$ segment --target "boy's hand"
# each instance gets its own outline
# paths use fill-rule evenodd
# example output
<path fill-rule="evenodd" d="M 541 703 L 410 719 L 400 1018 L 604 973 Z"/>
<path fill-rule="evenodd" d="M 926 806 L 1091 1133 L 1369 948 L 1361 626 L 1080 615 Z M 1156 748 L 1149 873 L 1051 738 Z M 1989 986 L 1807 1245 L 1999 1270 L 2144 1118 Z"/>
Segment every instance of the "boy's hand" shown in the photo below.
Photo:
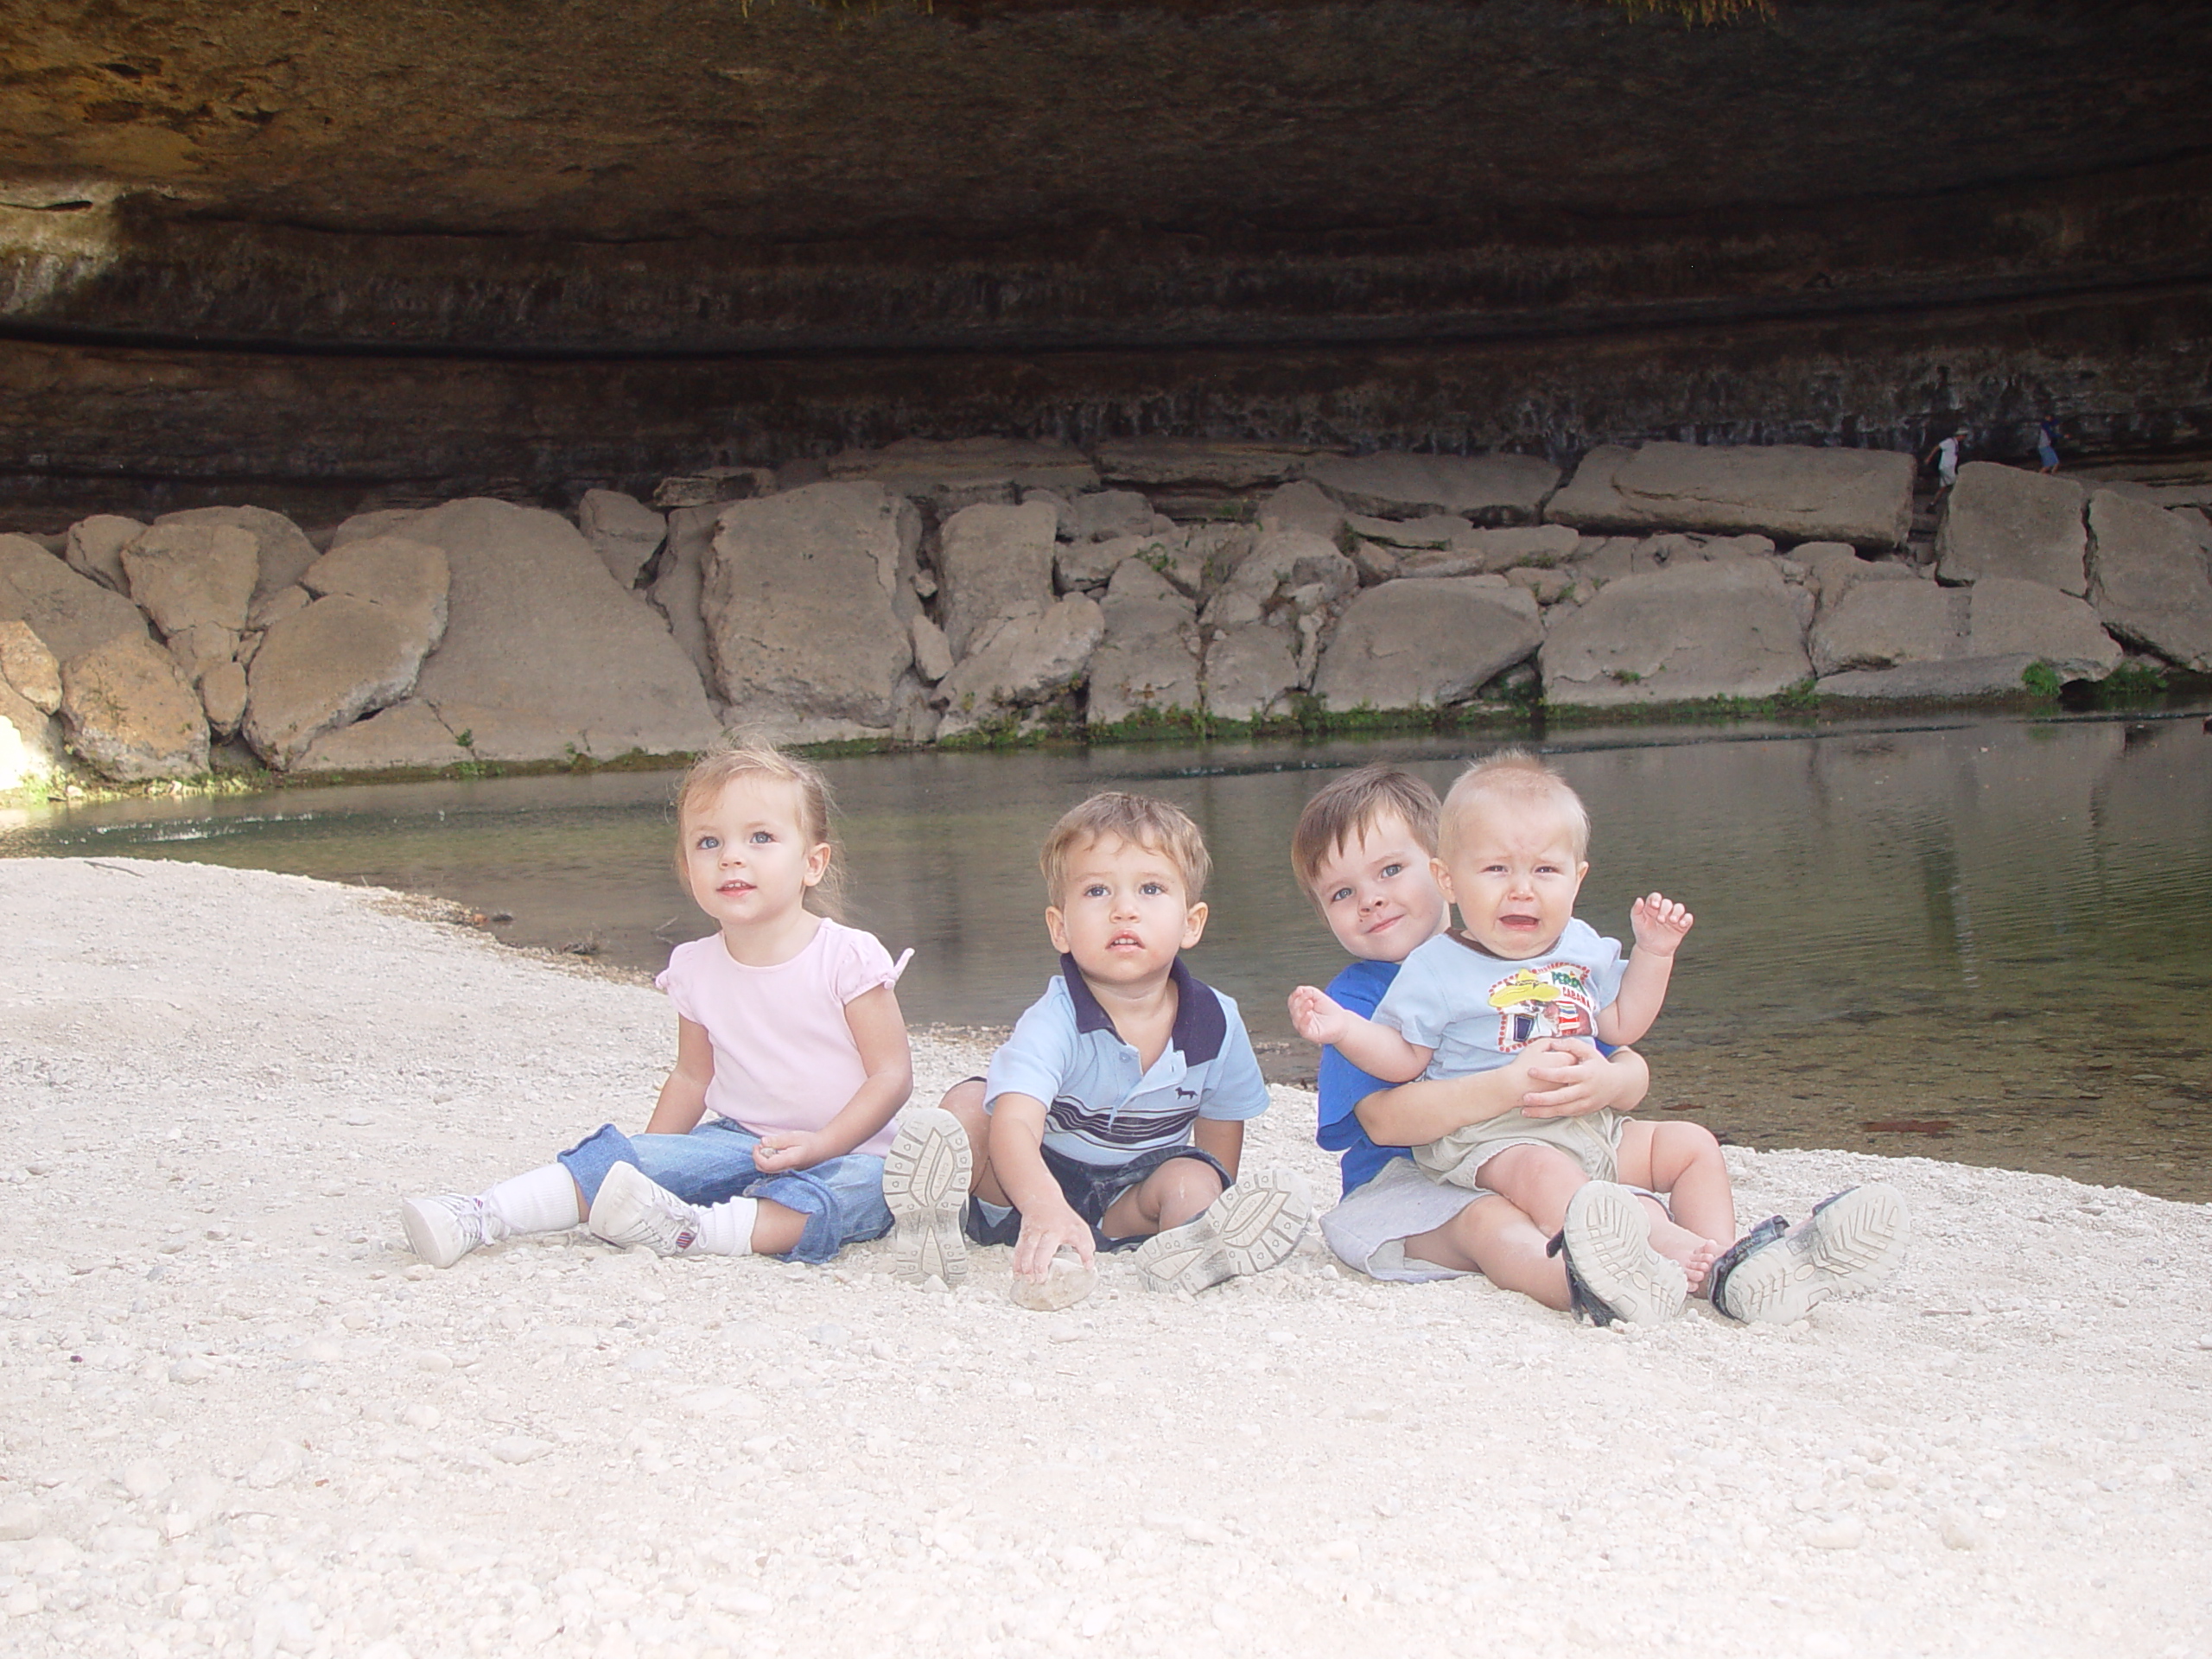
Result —
<path fill-rule="evenodd" d="M 827 1153 L 819 1134 L 792 1131 L 773 1131 L 762 1135 L 753 1151 L 753 1162 L 761 1173 L 777 1173 L 810 1167 L 824 1160 Z"/>
<path fill-rule="evenodd" d="M 1535 1045 L 1520 1058 L 1529 1060 L 1527 1077 L 1535 1087 L 1524 1098 L 1522 1112 L 1533 1118 L 1563 1118 L 1583 1115 L 1618 1105 L 1620 1080 L 1612 1064 L 1586 1039 L 1548 1039 L 1538 1048 Z"/>
<path fill-rule="evenodd" d="M 1325 992 L 1311 986 L 1302 985 L 1295 988 L 1288 999 L 1289 1014 L 1294 1027 L 1302 1038 L 1319 1046 L 1337 1043 L 1350 1027 L 1352 1016 Z"/>
<path fill-rule="evenodd" d="M 1073 1250 L 1085 1267 L 1091 1265 L 1096 1248 L 1092 1230 L 1071 1208 L 1063 1202 L 1054 1211 L 1023 1211 L 1020 1234 L 1014 1251 L 1013 1269 L 1017 1277 L 1039 1281 L 1045 1278 L 1058 1251 L 1064 1247 Z"/>
<path fill-rule="evenodd" d="M 1636 949 L 1655 956 L 1671 957 L 1694 924 L 1694 916 L 1682 906 L 1655 893 L 1637 899 L 1631 908 L 1631 921 Z"/>

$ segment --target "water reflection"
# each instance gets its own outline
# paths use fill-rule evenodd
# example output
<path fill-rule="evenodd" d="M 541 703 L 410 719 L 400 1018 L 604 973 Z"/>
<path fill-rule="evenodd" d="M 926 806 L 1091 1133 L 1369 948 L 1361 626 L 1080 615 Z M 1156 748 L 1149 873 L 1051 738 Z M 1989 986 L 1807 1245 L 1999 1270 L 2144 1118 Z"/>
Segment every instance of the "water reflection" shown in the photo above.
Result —
<path fill-rule="evenodd" d="M 2212 740 L 2190 719 L 1982 722 L 1782 731 L 1742 727 L 1580 733 L 1546 746 L 1588 802 L 1596 829 L 1581 912 L 1603 931 L 1624 935 L 1632 895 L 1657 887 L 1692 905 L 1699 918 L 1662 1023 L 1649 1039 L 1656 1109 L 1695 1110 L 1723 1133 L 1760 1144 L 1838 1144 L 2050 1169 L 2196 1198 L 2212 1197 L 2212 1068 L 2199 1027 L 2212 982 Z M 1176 799 L 1204 826 L 1217 860 L 1212 923 L 1194 965 L 1240 1001 L 1278 1076 L 1311 1069 L 1281 1013 L 1287 986 L 1334 971 L 1338 954 L 1287 871 L 1287 834 L 1305 798 L 1334 770 L 1389 753 L 1445 786 L 1463 759 L 1457 744 L 1409 742 L 879 757 L 831 763 L 854 878 L 852 919 L 918 953 L 900 994 L 915 1020 L 984 1027 L 1007 1025 L 1052 970 L 1034 855 L 1051 821 L 1090 789 L 1137 787 Z M 671 870 L 668 774 L 607 775 L 302 791 L 231 801 L 134 803 L 41 812 L 0 831 L 0 852 L 168 855 L 437 893 L 512 919 L 495 931 L 519 943 L 592 950 L 603 961 L 658 969 L 671 944 L 705 931 Z"/>

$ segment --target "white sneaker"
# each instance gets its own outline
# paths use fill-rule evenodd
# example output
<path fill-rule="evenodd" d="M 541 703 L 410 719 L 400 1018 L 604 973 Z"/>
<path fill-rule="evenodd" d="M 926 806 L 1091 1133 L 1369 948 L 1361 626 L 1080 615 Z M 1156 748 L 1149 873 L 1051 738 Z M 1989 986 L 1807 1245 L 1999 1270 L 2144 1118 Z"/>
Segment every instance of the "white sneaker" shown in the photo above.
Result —
<path fill-rule="evenodd" d="M 893 1144 L 886 1155 L 883 1182 L 885 1202 L 895 1218 L 892 1246 L 894 1275 L 906 1281 L 922 1284 L 933 1275 L 949 1287 L 964 1281 L 968 1273 L 968 1254 L 961 1224 L 972 1173 L 972 1154 L 964 1131 L 956 1116 L 938 1107 L 909 1108 L 903 1115 Z"/>
<path fill-rule="evenodd" d="M 1778 1217 L 1755 1229 L 1716 1262 L 1712 1274 L 1711 1298 L 1718 1311 L 1745 1322 L 1793 1323 L 1836 1291 L 1871 1288 L 1887 1278 L 1903 1261 L 1910 1234 L 1909 1217 L 1902 1195 L 1887 1185 L 1873 1183 L 1847 1190 L 1821 1203 L 1803 1224 L 1784 1232 Z"/>
<path fill-rule="evenodd" d="M 1154 1235 L 1133 1253 L 1141 1280 L 1152 1290 L 1197 1293 L 1236 1276 L 1265 1271 L 1280 1264 L 1296 1249 L 1312 1214 L 1312 1199 L 1302 1179 L 1288 1170 L 1270 1169 L 1240 1178 L 1194 1220 Z"/>
<path fill-rule="evenodd" d="M 1592 1181 L 1577 1189 L 1567 1205 L 1560 1233 L 1551 1242 L 1551 1253 L 1562 1255 L 1568 1275 L 1572 1310 L 1602 1327 L 1616 1321 L 1641 1325 L 1659 1324 L 1681 1312 L 1687 1297 L 1687 1281 L 1682 1267 L 1660 1255 L 1649 1243 L 1649 1218 L 1640 1199 L 1618 1184 Z"/>
<path fill-rule="evenodd" d="M 473 1250 L 505 1236 L 505 1229 L 486 1211 L 480 1197 L 450 1194 L 409 1198 L 400 1205 L 400 1218 L 410 1245 L 419 1258 L 435 1268 L 446 1268 Z"/>
<path fill-rule="evenodd" d="M 689 1253 L 696 1243 L 701 1225 L 699 1211 L 654 1183 L 632 1164 L 616 1163 L 602 1180 L 586 1221 L 588 1230 L 604 1241 L 622 1247 L 645 1244 L 663 1256 Z"/>

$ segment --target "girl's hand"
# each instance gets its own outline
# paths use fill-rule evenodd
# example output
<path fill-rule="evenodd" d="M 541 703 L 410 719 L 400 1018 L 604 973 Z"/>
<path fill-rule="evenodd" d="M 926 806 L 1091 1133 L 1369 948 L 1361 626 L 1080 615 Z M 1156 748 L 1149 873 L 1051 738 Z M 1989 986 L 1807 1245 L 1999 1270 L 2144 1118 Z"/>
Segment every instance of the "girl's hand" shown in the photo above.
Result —
<path fill-rule="evenodd" d="M 824 1160 L 827 1154 L 820 1134 L 792 1131 L 773 1131 L 763 1135 L 753 1151 L 754 1166 L 761 1173 L 777 1173 L 810 1167 Z"/>
<path fill-rule="evenodd" d="M 1631 921 L 1636 949 L 1655 956 L 1671 957 L 1694 924 L 1694 916 L 1681 905 L 1655 893 L 1637 899 L 1631 908 Z"/>
<path fill-rule="evenodd" d="M 1315 988 L 1303 985 L 1295 988 L 1287 1001 L 1291 1022 L 1302 1038 L 1318 1045 L 1333 1044 L 1341 1038 L 1350 1021 L 1350 1015 L 1325 993 Z"/>

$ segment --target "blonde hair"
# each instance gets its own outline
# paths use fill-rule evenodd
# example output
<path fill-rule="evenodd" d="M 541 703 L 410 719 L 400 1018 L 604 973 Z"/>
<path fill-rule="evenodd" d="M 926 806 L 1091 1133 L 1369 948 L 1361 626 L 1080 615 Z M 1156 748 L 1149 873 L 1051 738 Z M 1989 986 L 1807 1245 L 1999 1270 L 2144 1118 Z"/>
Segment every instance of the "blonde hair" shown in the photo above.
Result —
<path fill-rule="evenodd" d="M 1579 796 L 1559 773 L 1527 750 L 1507 747 L 1471 765 L 1457 779 L 1445 798 L 1441 817 L 1439 853 L 1447 862 L 1452 859 L 1462 822 L 1478 803 L 1492 800 L 1522 810 L 1550 809 L 1559 813 L 1567 827 L 1576 861 L 1586 859 L 1591 828 L 1587 811 Z"/>
<path fill-rule="evenodd" d="M 1048 836 L 1039 860 L 1052 904 L 1058 906 L 1063 899 L 1072 856 L 1084 843 L 1110 836 L 1158 851 L 1173 863 L 1185 883 L 1185 903 L 1197 903 L 1211 874 L 1211 861 L 1198 825 L 1179 808 L 1157 798 L 1122 791 L 1105 791 L 1093 795 L 1062 816 Z"/>
<path fill-rule="evenodd" d="M 1435 791 L 1426 781 L 1393 763 L 1373 763 L 1330 782 L 1307 801 L 1294 832 L 1291 852 L 1294 873 L 1310 898 L 1319 899 L 1315 890 L 1321 864 L 1369 832 L 1387 815 L 1400 818 L 1424 851 L 1433 855 L 1436 852 L 1440 804 Z"/>
<path fill-rule="evenodd" d="M 809 846 L 828 843 L 832 854 L 822 880 L 808 893 L 808 907 L 835 919 L 841 916 L 847 883 L 842 850 L 830 828 L 835 800 L 827 779 L 817 766 L 764 743 L 738 743 L 716 748 L 700 754 L 683 775 L 674 796 L 677 826 L 676 862 L 680 880 L 685 874 L 684 819 L 690 811 L 741 779 L 759 779 L 787 784 L 794 790 L 799 806 L 799 827 Z"/>

